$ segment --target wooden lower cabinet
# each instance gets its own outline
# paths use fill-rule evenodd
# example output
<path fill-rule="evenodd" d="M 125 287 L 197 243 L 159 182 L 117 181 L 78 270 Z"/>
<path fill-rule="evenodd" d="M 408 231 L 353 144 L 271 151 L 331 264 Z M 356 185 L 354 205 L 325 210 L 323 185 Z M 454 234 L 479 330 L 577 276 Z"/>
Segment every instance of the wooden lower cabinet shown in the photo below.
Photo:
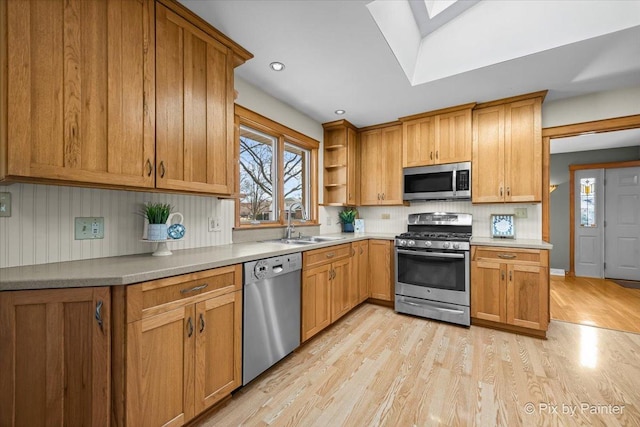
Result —
<path fill-rule="evenodd" d="M 301 341 L 307 340 L 344 315 L 352 308 L 350 294 L 352 249 L 350 243 L 326 248 L 308 251 L 303 254 L 302 299 L 302 310 Z"/>
<path fill-rule="evenodd" d="M 356 306 L 369 298 L 369 280 L 368 276 L 369 266 L 369 241 L 367 240 L 357 241 L 352 243 L 352 252 L 353 256 L 351 264 L 351 283 L 350 287 L 352 288 L 352 306 Z"/>
<path fill-rule="evenodd" d="M 228 395 L 241 384 L 242 295 L 242 266 L 237 265 L 120 288 L 114 291 L 114 310 L 126 313 L 127 324 L 121 325 L 126 331 L 126 340 L 117 339 L 116 354 L 121 354 L 121 358 L 114 356 L 114 400 L 115 425 L 138 426 L 181 426 Z"/>
<path fill-rule="evenodd" d="M 549 319 L 549 275 L 547 250 L 472 246 L 471 292 L 471 312 L 472 320 L 485 321 L 522 328 L 543 333 L 547 330 Z"/>
<path fill-rule="evenodd" d="M 369 252 L 369 281 L 370 297 L 376 299 L 386 301 L 393 301 L 394 297 L 393 287 L 394 285 L 394 276 L 393 278 L 394 269 L 392 256 L 393 252 L 393 242 L 388 240 L 377 240 L 371 239 L 368 246 Z"/>
<path fill-rule="evenodd" d="M 0 292 L 0 426 L 42 426 L 46 425 L 71 426 L 110 426 L 109 398 L 110 392 L 110 336 L 111 320 L 110 287 L 58 289 Z"/>

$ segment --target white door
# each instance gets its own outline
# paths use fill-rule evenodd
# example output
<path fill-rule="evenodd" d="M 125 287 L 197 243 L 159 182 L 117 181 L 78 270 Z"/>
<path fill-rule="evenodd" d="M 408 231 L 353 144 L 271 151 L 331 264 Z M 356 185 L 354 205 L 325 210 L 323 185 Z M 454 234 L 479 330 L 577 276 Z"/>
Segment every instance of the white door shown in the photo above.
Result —
<path fill-rule="evenodd" d="M 607 169 L 605 186 L 606 198 L 605 207 L 606 213 L 605 252 L 605 277 L 610 278 L 630 280 L 640 280 L 640 167 Z"/>
<path fill-rule="evenodd" d="M 591 169 L 589 170 L 579 170 L 575 172 L 575 198 L 573 202 L 575 206 L 575 276 L 603 278 L 604 276 L 604 169 Z"/>

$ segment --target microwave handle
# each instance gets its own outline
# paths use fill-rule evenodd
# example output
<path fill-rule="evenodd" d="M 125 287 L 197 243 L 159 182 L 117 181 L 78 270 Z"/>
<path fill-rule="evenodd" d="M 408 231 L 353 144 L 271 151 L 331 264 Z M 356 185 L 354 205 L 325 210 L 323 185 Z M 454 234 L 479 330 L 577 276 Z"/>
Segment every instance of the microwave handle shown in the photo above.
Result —
<path fill-rule="evenodd" d="M 452 186 L 453 196 L 456 196 L 457 186 L 457 181 L 456 177 L 457 173 L 457 170 L 454 168 L 452 175 Z"/>

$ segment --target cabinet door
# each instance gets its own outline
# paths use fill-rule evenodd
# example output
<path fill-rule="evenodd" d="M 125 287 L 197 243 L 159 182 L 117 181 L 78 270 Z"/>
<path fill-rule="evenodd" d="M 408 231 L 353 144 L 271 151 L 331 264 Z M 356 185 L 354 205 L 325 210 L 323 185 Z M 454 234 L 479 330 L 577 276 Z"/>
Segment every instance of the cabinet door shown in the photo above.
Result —
<path fill-rule="evenodd" d="M 471 316 L 480 319 L 504 323 L 506 320 L 505 294 L 506 280 L 506 265 L 501 263 L 482 261 L 473 261 L 472 266 L 471 277 L 473 278 L 473 282 L 471 286 Z"/>
<path fill-rule="evenodd" d="M 504 153 L 504 106 L 490 107 L 474 110 L 473 115 L 472 176 L 472 202 L 477 203 L 490 203 L 503 202 L 505 193 L 504 184 L 504 166 L 505 162 Z"/>
<path fill-rule="evenodd" d="M 506 319 L 507 323 L 523 327 L 540 330 L 546 330 L 548 322 L 548 276 L 546 267 L 520 265 L 515 264 L 508 267 L 508 276 L 506 290 Z"/>
<path fill-rule="evenodd" d="M 66 425 L 71 426 L 108 426 L 110 414 L 109 408 L 110 392 L 110 289 L 106 287 L 92 288 L 0 292 L 0 426 Z M 102 320 L 101 325 L 95 318 L 97 312 Z"/>
<path fill-rule="evenodd" d="M 388 301 L 393 301 L 393 296 L 392 288 L 393 286 L 393 268 L 391 254 L 391 242 L 386 240 L 369 240 L 369 278 L 370 294 L 371 298 Z"/>
<path fill-rule="evenodd" d="M 421 166 L 434 164 L 435 160 L 434 150 L 436 137 L 435 130 L 435 116 L 431 116 L 403 123 L 403 127 L 402 131 L 403 137 L 403 152 L 402 167 L 410 167 Z"/>
<path fill-rule="evenodd" d="M 436 163 L 441 164 L 470 161 L 472 150 L 472 133 L 471 110 L 467 109 L 444 114 L 438 115 L 436 129 L 436 148 L 435 159 Z"/>
<path fill-rule="evenodd" d="M 331 264 L 327 264 L 314 268 L 303 271 L 302 294 L 302 322 L 301 341 L 305 341 L 313 336 L 329 325 L 331 321 L 330 294 L 330 278 Z"/>
<path fill-rule="evenodd" d="M 541 202 L 542 182 L 542 149 L 541 126 L 541 98 L 533 98 L 505 105 L 505 202 Z"/>
<path fill-rule="evenodd" d="M 127 426 L 181 426 L 194 416 L 194 356 L 196 325 L 194 317 L 194 304 L 172 310 L 131 323 L 127 325 Z"/>
<path fill-rule="evenodd" d="M 229 49 L 204 32 L 158 3 L 156 7 L 156 67 L 157 73 L 156 94 L 157 98 L 156 177 L 156 187 L 161 188 L 219 194 L 231 194 L 233 190 L 234 155 L 233 106 L 233 59 Z"/>
<path fill-rule="evenodd" d="M 380 152 L 382 141 L 382 134 L 380 130 L 363 132 L 360 136 L 360 157 L 361 163 L 360 174 L 360 201 L 361 205 L 378 205 L 381 199 L 380 184 L 380 176 L 382 173 L 382 162 Z"/>
<path fill-rule="evenodd" d="M 143 187 L 153 187 L 155 106 L 153 1 L 69 1 L 59 0 L 37 1 L 9 0 L 6 4 L 6 11 L 7 75 L 7 132 L 8 150 L 7 175 L 13 176 Z"/>
<path fill-rule="evenodd" d="M 369 285 L 369 279 L 368 275 L 369 269 L 369 241 L 361 241 L 358 249 L 359 253 L 358 264 L 358 302 L 362 302 L 366 300 L 370 296 Z"/>
<path fill-rule="evenodd" d="M 347 258 L 342 260 L 334 262 L 331 266 L 330 279 L 330 283 L 331 289 L 330 293 L 331 299 L 331 324 L 348 312 L 352 307 L 350 295 L 351 269 L 350 271 L 351 258 Z"/>
<path fill-rule="evenodd" d="M 195 414 L 200 413 L 228 395 L 241 384 L 241 371 L 242 353 L 241 349 L 242 329 L 242 291 L 236 291 L 198 303 L 196 307 L 195 325 L 196 329 L 195 368 Z"/>
<path fill-rule="evenodd" d="M 402 127 L 399 125 L 382 129 L 381 145 L 379 149 L 379 153 L 381 169 L 379 173 L 373 172 L 379 175 L 379 190 L 381 194 L 381 200 L 378 204 L 387 205 L 395 205 L 402 204 L 402 160 L 401 155 L 402 133 Z M 366 172 L 370 176 L 372 172 Z"/>

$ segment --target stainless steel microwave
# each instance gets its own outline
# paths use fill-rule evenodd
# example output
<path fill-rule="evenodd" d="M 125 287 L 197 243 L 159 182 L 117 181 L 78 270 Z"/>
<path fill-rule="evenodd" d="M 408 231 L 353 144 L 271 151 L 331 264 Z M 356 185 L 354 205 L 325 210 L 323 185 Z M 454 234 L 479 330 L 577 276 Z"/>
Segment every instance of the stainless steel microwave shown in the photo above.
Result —
<path fill-rule="evenodd" d="M 403 168 L 403 199 L 408 201 L 413 200 L 471 200 L 471 162 L 462 162 L 449 164 Z"/>

